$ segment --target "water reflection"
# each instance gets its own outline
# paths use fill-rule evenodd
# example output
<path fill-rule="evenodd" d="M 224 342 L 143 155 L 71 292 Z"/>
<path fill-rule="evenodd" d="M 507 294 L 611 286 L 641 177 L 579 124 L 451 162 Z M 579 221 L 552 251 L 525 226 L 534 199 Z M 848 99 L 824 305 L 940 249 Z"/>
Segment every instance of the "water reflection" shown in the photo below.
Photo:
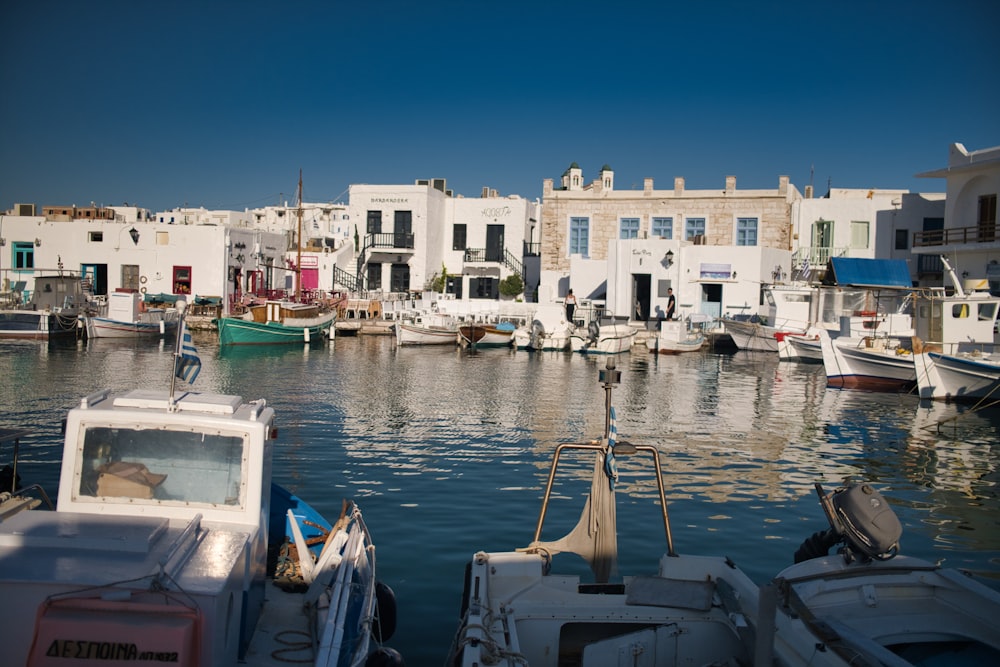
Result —
<path fill-rule="evenodd" d="M 194 332 L 203 365 L 196 389 L 265 399 L 277 410 L 279 433 L 274 474 L 329 514 L 339 511 L 341 497 L 358 497 L 379 543 L 379 561 L 403 605 L 419 606 L 397 644 L 414 664 L 436 664 L 446 652 L 452 628 L 429 623 L 456 615 L 463 565 L 476 550 L 525 546 L 532 536 L 552 452 L 558 443 L 598 439 L 604 430 L 604 393 L 597 379 L 606 357 L 489 349 L 471 351 L 444 346 L 397 348 L 388 337 L 339 338 L 332 346 L 220 349 L 214 336 Z M 923 404 L 912 395 L 828 389 L 821 366 L 780 363 L 772 356 L 746 353 L 666 356 L 631 353 L 615 358 L 624 376 L 614 396 L 621 438 L 659 448 L 677 551 L 731 555 L 757 581 L 764 581 L 788 563 L 801 540 L 826 525 L 812 486 L 818 480 L 830 488 L 846 477 L 876 481 L 904 523 L 903 553 L 967 568 L 1000 581 L 1000 548 L 997 439 L 1000 412 L 939 403 Z M 162 345 L 98 340 L 64 347 L 0 342 L 0 397 L 5 425 L 31 428 L 22 475 L 56 488 L 61 418 L 83 395 L 101 388 L 124 389 L 169 383 L 173 349 Z M 622 571 L 651 569 L 664 542 L 655 484 L 645 460 L 622 457 L 618 493 Z M 576 523 L 593 459 L 579 456 L 566 458 L 571 476 L 558 484 L 544 537 L 553 539 Z"/>

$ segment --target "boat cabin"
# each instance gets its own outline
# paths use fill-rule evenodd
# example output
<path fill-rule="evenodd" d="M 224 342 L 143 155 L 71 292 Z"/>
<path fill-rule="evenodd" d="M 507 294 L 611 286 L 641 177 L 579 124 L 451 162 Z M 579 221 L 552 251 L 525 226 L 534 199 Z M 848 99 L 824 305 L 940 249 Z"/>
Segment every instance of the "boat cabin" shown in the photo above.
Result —
<path fill-rule="evenodd" d="M 117 395 L 106 389 L 86 397 L 68 414 L 56 511 L 23 511 L 0 524 L 0 595 L 5 600 L 0 621 L 8 636 L 33 637 L 32 659 L 68 650 L 59 657 L 86 657 L 76 653 L 81 641 L 123 659 L 145 660 L 184 647 L 176 661 L 185 664 L 234 664 L 243 651 L 263 605 L 267 559 L 274 411 L 261 400 L 245 404 L 239 396 L 182 392 L 173 401 L 165 391 L 136 390 Z M 5 658 L 15 665 L 28 663 L 25 642 L 14 642 Z"/>

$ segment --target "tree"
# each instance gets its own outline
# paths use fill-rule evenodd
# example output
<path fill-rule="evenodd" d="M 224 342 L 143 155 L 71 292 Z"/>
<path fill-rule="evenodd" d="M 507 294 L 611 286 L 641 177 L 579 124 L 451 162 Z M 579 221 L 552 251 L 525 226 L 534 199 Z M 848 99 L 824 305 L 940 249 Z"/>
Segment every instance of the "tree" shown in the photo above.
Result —
<path fill-rule="evenodd" d="M 430 283 L 430 290 L 437 293 L 443 293 L 446 288 L 447 284 L 448 273 L 445 265 L 442 262 L 442 269 L 440 274 L 435 274 Z"/>
<path fill-rule="evenodd" d="M 521 294 L 524 289 L 524 282 L 521 276 L 515 273 L 500 281 L 499 290 L 501 295 L 509 297 L 515 297 Z"/>

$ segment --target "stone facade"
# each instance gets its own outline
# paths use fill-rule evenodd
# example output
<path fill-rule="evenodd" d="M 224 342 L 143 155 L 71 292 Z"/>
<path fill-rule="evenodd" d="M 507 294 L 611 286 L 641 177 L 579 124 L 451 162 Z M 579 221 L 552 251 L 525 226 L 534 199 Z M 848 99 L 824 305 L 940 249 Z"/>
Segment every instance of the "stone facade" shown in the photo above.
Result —
<path fill-rule="evenodd" d="M 607 259 L 609 241 L 620 238 L 620 219 L 639 218 L 639 239 L 652 237 L 652 218 L 657 217 L 673 218 L 673 240 L 693 241 L 701 245 L 736 246 L 737 217 L 757 218 L 757 246 L 791 251 L 791 205 L 802 197 L 786 176 L 779 176 L 778 187 L 772 190 L 737 190 L 735 176 L 726 177 L 724 190 L 685 190 L 684 178 L 676 178 L 670 190 L 656 190 L 652 178 L 646 178 L 642 190 L 614 190 L 614 173 L 607 165 L 601 170 L 598 179 L 586 185 L 579 167 L 575 163 L 564 173 L 558 190 L 550 178 L 543 182 L 541 233 L 541 270 L 568 274 L 570 270 L 570 219 L 576 217 L 588 218 L 589 222 L 588 258 L 598 260 Z M 685 239 L 685 221 L 690 218 L 705 218 L 704 239 Z"/>

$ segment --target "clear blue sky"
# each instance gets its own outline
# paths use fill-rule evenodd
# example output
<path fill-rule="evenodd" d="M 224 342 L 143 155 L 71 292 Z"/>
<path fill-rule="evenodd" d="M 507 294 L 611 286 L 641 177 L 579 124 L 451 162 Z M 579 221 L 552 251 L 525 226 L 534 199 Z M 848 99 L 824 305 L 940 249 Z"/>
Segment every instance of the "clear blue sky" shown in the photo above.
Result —
<path fill-rule="evenodd" d="M 0 5 L 0 128 L 0 210 L 19 202 L 43 205 L 134 204 L 156 211 L 186 205 L 239 210 L 292 198 L 301 167 L 306 201 L 345 201 L 351 183 L 408 184 L 419 178 L 444 177 L 455 193 L 477 197 L 484 186 L 533 199 L 541 196 L 543 178 L 557 179 L 574 160 L 591 181 L 605 163 L 615 169 L 617 189 L 640 187 L 647 176 L 667 190 L 680 175 L 691 189 L 723 188 L 727 174 L 736 176 L 739 188 L 773 188 L 784 174 L 801 190 L 813 179 L 817 194 L 832 186 L 943 192 L 941 179 L 915 179 L 914 174 L 945 166 L 952 141 L 973 150 L 1000 145 L 1000 4 L 994 0 L 870 2 L 521 1 L 280 1 L 10 0 Z"/>

